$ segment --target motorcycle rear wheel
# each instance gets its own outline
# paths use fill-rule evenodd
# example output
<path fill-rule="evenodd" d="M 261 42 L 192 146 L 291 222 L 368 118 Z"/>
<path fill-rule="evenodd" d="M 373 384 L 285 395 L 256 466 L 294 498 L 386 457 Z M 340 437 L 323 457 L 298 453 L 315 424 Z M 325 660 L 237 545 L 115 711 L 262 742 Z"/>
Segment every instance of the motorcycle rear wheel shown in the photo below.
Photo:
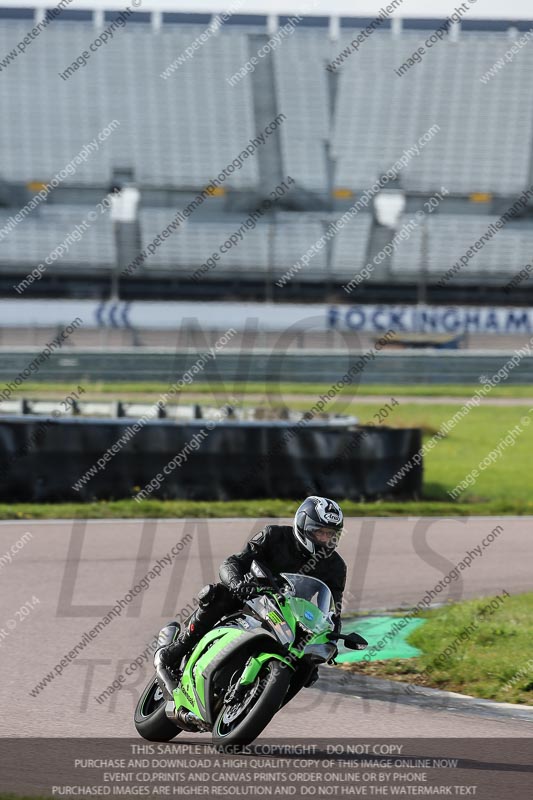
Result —
<path fill-rule="evenodd" d="M 183 731 L 166 716 L 165 709 L 166 701 L 155 677 L 148 683 L 142 694 L 134 712 L 134 723 L 138 733 L 145 739 L 153 741 L 167 742 Z"/>

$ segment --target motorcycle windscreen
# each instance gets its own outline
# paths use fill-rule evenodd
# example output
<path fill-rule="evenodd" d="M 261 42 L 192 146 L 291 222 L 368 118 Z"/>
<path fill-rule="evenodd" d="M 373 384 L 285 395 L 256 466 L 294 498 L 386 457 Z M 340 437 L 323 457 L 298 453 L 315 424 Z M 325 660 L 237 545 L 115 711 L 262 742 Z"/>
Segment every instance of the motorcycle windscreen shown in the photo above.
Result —
<path fill-rule="evenodd" d="M 310 632 L 316 635 L 333 629 L 333 624 L 330 613 L 325 614 L 313 603 L 302 598 L 288 596 L 286 602 L 295 620 Z"/>
<path fill-rule="evenodd" d="M 281 573 L 281 576 L 289 583 L 293 596 L 308 601 L 314 605 L 326 616 L 334 611 L 334 602 L 332 594 L 327 585 L 320 580 L 316 578 L 300 574 L 286 573 Z"/>

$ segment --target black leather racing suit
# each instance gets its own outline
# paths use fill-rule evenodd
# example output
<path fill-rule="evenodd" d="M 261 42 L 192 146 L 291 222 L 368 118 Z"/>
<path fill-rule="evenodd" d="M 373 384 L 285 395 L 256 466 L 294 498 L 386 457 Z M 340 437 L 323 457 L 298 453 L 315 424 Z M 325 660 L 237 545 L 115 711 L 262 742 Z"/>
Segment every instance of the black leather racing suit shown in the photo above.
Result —
<path fill-rule="evenodd" d="M 250 569 L 252 561 L 256 560 L 270 569 L 276 576 L 283 572 L 301 573 L 322 580 L 330 589 L 333 595 L 336 610 L 335 621 L 336 630 L 340 628 L 340 614 L 346 579 L 346 564 L 336 550 L 327 555 L 319 553 L 312 555 L 298 545 L 291 526 L 269 525 L 251 539 L 240 553 L 230 556 L 222 563 L 219 572 L 222 583 L 207 585 L 198 595 L 199 606 L 188 622 L 188 631 L 196 641 L 215 625 L 222 616 L 238 611 L 242 608 L 242 601 L 235 597 L 228 588 L 233 580 L 242 581 Z"/>

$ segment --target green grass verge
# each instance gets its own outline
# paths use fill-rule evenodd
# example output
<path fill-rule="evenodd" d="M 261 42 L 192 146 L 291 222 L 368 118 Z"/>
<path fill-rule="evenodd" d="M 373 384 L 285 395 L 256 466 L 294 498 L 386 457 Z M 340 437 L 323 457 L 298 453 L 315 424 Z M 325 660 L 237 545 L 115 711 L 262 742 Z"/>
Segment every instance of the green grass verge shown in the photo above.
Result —
<path fill-rule="evenodd" d="M 427 621 L 409 635 L 407 641 L 422 651 L 423 655 L 410 659 L 395 659 L 367 664 L 353 663 L 343 669 L 475 696 L 496 701 L 533 705 L 533 593 L 504 598 L 491 613 L 478 616 L 489 602 L 489 598 L 458 603 L 428 612 L 424 616 Z"/>
<path fill-rule="evenodd" d="M 520 425 L 524 433 L 516 437 L 512 446 L 502 446 L 500 457 L 486 469 L 481 469 L 477 482 L 457 499 L 462 504 L 479 505 L 479 510 L 471 513 L 485 513 L 480 507 L 495 504 L 499 507 L 516 507 L 516 513 L 524 513 L 520 508 L 529 506 L 532 499 L 530 475 L 531 453 L 533 449 L 533 411 L 529 416 L 527 407 L 486 407 L 475 408 L 424 456 L 424 476 L 423 501 L 451 502 L 447 492 L 454 489 L 500 442 L 516 425 Z M 425 443 L 456 413 L 460 405 L 425 405 L 403 404 L 401 400 L 390 415 L 390 424 L 395 427 L 421 427 Z M 379 404 L 357 404 L 356 413 L 362 422 L 370 421 Z M 520 421 L 526 417 L 532 421 L 529 426 Z"/>
<path fill-rule="evenodd" d="M 138 503 L 132 500 L 104 501 L 89 503 L 68 503 L 48 504 L 24 503 L 0 504 L 0 520 L 27 519 L 86 519 L 183 518 L 191 519 L 204 518 L 292 518 L 301 498 L 289 500 L 197 501 L 167 501 L 149 500 Z M 522 504 L 502 501 L 473 504 L 461 504 L 430 502 L 426 501 L 357 503 L 340 499 L 346 517 L 413 517 L 424 516 L 441 518 L 476 515 L 496 516 L 515 515 L 533 515 L 533 502 Z"/>
<path fill-rule="evenodd" d="M 331 383 L 296 383 L 292 382 L 276 383 L 229 383 L 225 385 L 216 382 L 208 383 L 195 382 L 183 387 L 182 395 L 199 394 L 214 395 L 235 392 L 237 396 L 249 394 L 261 394 L 276 395 L 296 394 L 317 396 L 331 388 Z M 343 396 L 387 395 L 389 396 L 470 397 L 480 385 L 393 385 L 373 384 L 375 385 L 361 385 L 344 393 Z M 158 382 L 82 382 L 87 394 L 94 395 L 115 395 L 123 399 L 128 395 L 158 395 L 168 390 L 170 383 Z M 31 394 L 52 394 L 62 398 L 72 390 L 74 381 L 67 383 L 33 382 L 27 381 L 18 388 L 18 396 L 27 396 Z M 533 397 L 533 387 L 528 385 L 496 386 L 490 393 L 491 397 Z"/>

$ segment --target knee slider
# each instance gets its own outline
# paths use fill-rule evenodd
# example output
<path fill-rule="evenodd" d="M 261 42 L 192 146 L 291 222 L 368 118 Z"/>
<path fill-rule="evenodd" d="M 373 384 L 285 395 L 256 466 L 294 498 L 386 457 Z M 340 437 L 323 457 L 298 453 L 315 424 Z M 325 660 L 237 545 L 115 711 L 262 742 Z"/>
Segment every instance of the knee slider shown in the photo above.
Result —
<path fill-rule="evenodd" d="M 180 625 L 176 622 L 172 621 L 162 628 L 159 633 L 157 645 L 157 649 L 167 646 L 173 642 L 179 633 L 180 629 Z"/>

